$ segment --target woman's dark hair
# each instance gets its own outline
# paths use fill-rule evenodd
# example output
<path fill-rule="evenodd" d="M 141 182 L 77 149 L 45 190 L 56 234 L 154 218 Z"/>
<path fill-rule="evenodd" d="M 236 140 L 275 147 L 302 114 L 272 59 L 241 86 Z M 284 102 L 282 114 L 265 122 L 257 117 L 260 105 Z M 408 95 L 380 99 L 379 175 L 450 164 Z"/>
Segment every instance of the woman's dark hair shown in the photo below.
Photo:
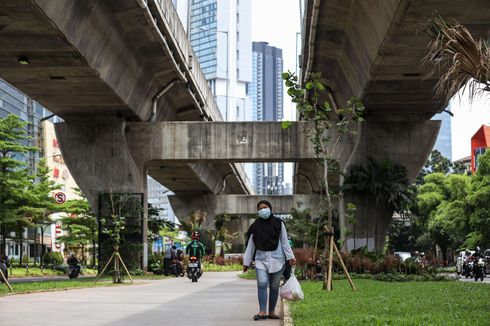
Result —
<path fill-rule="evenodd" d="M 267 205 L 270 209 L 272 212 L 272 207 L 270 202 L 266 200 L 262 200 L 258 202 L 257 205 L 257 210 L 258 210 L 260 205 L 263 204 Z"/>

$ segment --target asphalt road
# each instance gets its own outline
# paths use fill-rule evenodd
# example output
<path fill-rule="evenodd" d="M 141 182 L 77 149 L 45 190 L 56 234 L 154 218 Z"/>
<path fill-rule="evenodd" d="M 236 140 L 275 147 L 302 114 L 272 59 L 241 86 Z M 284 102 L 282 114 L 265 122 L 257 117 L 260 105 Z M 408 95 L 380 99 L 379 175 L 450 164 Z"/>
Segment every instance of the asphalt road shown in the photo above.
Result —
<path fill-rule="evenodd" d="M 243 280 L 237 277 L 237 272 L 211 273 L 205 273 L 198 283 L 192 283 L 188 278 L 180 278 L 149 281 L 132 286 L 104 287 L 64 291 L 5 296 L 0 298 L 0 315 L 9 317 L 1 319 L 1 326 L 22 325 L 61 325 L 65 326 L 88 325 L 221 325 L 258 325 L 252 319 L 258 308 L 255 281 Z M 281 325 L 279 320 L 260 321 L 269 325 Z"/>

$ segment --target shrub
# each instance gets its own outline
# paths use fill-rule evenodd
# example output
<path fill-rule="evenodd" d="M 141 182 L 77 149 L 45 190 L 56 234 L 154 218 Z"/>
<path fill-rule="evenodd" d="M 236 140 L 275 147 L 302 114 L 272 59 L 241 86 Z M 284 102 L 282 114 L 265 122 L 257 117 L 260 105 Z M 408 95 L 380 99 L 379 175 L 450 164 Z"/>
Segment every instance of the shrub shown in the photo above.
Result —
<path fill-rule="evenodd" d="M 298 267 L 306 268 L 306 266 L 313 258 L 314 252 L 314 248 L 297 248 L 292 250 L 295 256 Z M 318 257 L 318 255 L 315 256 Z"/>
<path fill-rule="evenodd" d="M 216 256 L 214 260 L 214 262 L 216 265 L 223 266 L 225 265 L 225 261 L 224 257 L 220 256 Z"/>
<path fill-rule="evenodd" d="M 140 276 L 144 275 L 144 271 L 138 268 L 137 268 L 130 270 L 130 273 L 131 275 Z M 123 270 L 121 270 L 121 275 L 125 276 L 125 271 Z"/>
<path fill-rule="evenodd" d="M 148 260 L 148 267 L 149 271 L 154 273 L 155 274 L 162 274 L 163 272 L 163 253 L 153 253 L 149 255 Z"/>
<path fill-rule="evenodd" d="M 64 263 L 64 259 L 62 254 L 59 252 L 56 252 L 52 253 L 53 260 L 53 264 L 58 265 L 62 265 Z"/>
<path fill-rule="evenodd" d="M 44 265 L 52 265 L 54 264 L 53 257 L 53 253 L 51 252 L 45 252 L 42 258 L 43 264 Z"/>

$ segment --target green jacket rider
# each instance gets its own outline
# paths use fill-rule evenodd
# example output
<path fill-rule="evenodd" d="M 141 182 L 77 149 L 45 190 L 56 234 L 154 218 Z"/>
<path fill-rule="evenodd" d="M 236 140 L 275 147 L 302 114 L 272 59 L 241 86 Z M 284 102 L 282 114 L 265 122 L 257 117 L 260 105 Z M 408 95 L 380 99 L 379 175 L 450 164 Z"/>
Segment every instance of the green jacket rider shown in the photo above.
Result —
<path fill-rule="evenodd" d="M 186 254 L 192 257 L 193 256 L 197 258 L 200 261 L 203 256 L 204 256 L 205 252 L 205 246 L 200 242 L 199 241 L 199 233 L 195 231 L 194 231 L 191 236 L 192 241 L 187 245 L 186 250 Z"/>

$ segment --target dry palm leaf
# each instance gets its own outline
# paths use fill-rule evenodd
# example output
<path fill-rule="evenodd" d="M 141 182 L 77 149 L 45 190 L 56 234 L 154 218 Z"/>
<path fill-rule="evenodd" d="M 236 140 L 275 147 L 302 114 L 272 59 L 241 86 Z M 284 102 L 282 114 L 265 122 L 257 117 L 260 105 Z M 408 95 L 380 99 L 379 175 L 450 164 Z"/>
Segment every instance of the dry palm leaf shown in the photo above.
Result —
<path fill-rule="evenodd" d="M 490 91 L 490 49 L 487 43 L 481 39 L 477 41 L 472 36 L 466 27 L 454 20 L 450 23 L 446 22 L 441 16 L 434 15 L 429 22 L 426 29 L 427 33 L 432 39 L 427 48 L 427 53 L 423 60 L 424 63 L 429 63 L 433 64 L 433 68 L 428 77 L 441 73 L 440 78 L 435 87 L 435 96 L 446 101 L 447 101 L 462 88 L 469 87 L 470 100 L 485 91 Z"/>

